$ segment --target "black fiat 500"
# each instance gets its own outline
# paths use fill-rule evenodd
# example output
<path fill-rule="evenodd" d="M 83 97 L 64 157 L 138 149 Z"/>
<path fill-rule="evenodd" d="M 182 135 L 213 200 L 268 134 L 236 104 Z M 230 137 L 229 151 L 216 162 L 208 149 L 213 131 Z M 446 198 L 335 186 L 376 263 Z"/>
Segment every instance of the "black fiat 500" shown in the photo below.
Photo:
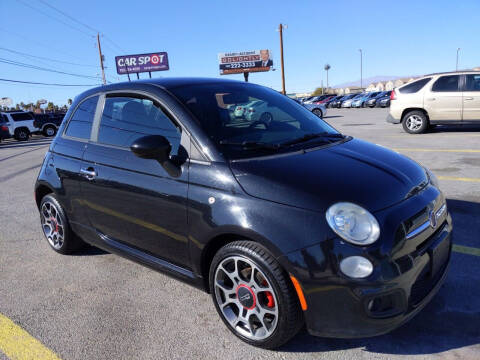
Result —
<path fill-rule="evenodd" d="M 452 225 L 444 197 L 433 174 L 413 161 L 388 149 L 344 135 L 297 103 L 271 89 L 248 83 L 215 79 L 170 78 L 108 85 L 87 91 L 75 99 L 46 155 L 35 186 L 35 194 L 44 234 L 53 250 L 63 254 L 70 253 L 87 243 L 128 258 L 192 284 L 210 293 L 220 316 L 234 334 L 249 344 L 274 349 L 292 338 L 304 324 L 312 335 L 348 338 L 374 336 L 394 329 L 418 313 L 438 291 L 446 275 L 450 256 Z"/>

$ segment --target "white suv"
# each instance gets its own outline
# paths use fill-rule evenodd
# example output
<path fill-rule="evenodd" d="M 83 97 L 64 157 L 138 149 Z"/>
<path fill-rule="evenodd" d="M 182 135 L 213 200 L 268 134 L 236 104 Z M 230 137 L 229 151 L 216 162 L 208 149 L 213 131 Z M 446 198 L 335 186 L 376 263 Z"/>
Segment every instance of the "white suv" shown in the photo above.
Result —
<path fill-rule="evenodd" d="M 387 118 L 387 122 L 398 124 L 402 123 L 404 130 L 412 135 L 426 132 L 430 125 L 443 124 L 480 124 L 480 71 L 466 71 L 459 72 L 442 73 L 427 75 L 420 79 L 402 86 L 391 92 L 391 99 L 390 112 Z"/>
<path fill-rule="evenodd" d="M 34 117 L 31 113 L 22 111 L 10 111 L 8 112 L 1 112 L 0 115 L 3 120 L 3 125 L 8 127 L 11 136 L 13 136 L 16 140 L 21 141 L 27 141 L 31 134 L 38 131 L 38 129 L 34 127 Z"/>

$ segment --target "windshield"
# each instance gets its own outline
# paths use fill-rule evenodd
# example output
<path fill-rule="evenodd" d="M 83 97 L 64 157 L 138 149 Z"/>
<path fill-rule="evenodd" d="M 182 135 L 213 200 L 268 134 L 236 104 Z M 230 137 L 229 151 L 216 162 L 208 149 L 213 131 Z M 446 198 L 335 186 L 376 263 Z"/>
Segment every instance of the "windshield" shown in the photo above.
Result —
<path fill-rule="evenodd" d="M 273 90 L 256 85 L 243 83 L 209 83 L 203 84 L 183 86 L 169 89 L 195 116 L 201 127 L 216 144 L 220 151 L 229 159 L 258 156 L 273 152 L 296 150 L 300 147 L 315 146 L 320 142 L 329 143 L 344 138 L 338 132 L 324 121 L 301 105 Z"/>

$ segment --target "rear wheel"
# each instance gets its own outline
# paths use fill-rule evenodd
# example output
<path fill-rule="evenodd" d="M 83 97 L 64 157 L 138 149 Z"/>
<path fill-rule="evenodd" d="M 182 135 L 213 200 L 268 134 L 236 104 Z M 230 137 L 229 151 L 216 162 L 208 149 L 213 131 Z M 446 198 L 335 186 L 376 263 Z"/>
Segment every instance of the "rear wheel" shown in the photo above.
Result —
<path fill-rule="evenodd" d="M 300 329 L 303 325 L 303 316 L 296 293 L 288 276 L 271 254 L 263 247 L 253 242 L 247 241 L 237 241 L 226 245 L 220 249 L 213 259 L 210 270 L 210 288 L 213 300 L 218 313 L 231 332 L 246 343 L 263 348 L 276 348 L 290 340 Z"/>
<path fill-rule="evenodd" d="M 80 248 L 85 244 L 71 231 L 65 212 L 53 193 L 44 196 L 40 205 L 40 214 L 42 229 L 45 236 L 51 248 L 58 253 L 67 254 L 71 253 Z"/>
<path fill-rule="evenodd" d="M 47 126 L 46 126 L 43 131 L 43 135 L 47 137 L 51 137 L 55 135 L 56 133 L 56 128 L 53 126 L 49 126 L 51 125 Z"/>
<path fill-rule="evenodd" d="M 421 111 L 415 110 L 416 111 L 411 111 L 404 115 L 402 122 L 403 127 L 405 131 L 411 134 L 417 134 L 424 133 L 428 128 L 428 120 L 425 114 Z"/>
<path fill-rule="evenodd" d="M 29 131 L 27 129 L 23 128 L 18 128 L 20 129 L 15 130 L 14 136 L 16 140 L 21 141 L 27 141 L 30 135 Z"/>
<path fill-rule="evenodd" d="M 322 110 L 317 108 L 318 109 L 314 109 L 312 112 L 317 116 L 321 118 L 323 117 L 323 113 Z"/>

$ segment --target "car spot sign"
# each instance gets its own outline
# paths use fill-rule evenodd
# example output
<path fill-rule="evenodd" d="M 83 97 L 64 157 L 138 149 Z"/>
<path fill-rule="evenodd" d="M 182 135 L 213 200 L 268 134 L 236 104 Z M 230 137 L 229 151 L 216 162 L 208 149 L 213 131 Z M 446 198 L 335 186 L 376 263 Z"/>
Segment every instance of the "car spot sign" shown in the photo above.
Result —
<path fill-rule="evenodd" d="M 158 71 L 164 71 L 169 70 L 168 56 L 167 52 L 156 52 L 156 53 L 129 55 L 116 56 L 115 59 L 117 71 L 117 74 L 123 75 L 133 73 L 149 72 Z"/>
<path fill-rule="evenodd" d="M 267 49 L 263 49 L 261 50 L 245 51 L 241 52 L 219 53 L 218 56 L 220 75 L 250 72 L 258 72 L 269 71 L 273 66 L 272 51 Z"/>

